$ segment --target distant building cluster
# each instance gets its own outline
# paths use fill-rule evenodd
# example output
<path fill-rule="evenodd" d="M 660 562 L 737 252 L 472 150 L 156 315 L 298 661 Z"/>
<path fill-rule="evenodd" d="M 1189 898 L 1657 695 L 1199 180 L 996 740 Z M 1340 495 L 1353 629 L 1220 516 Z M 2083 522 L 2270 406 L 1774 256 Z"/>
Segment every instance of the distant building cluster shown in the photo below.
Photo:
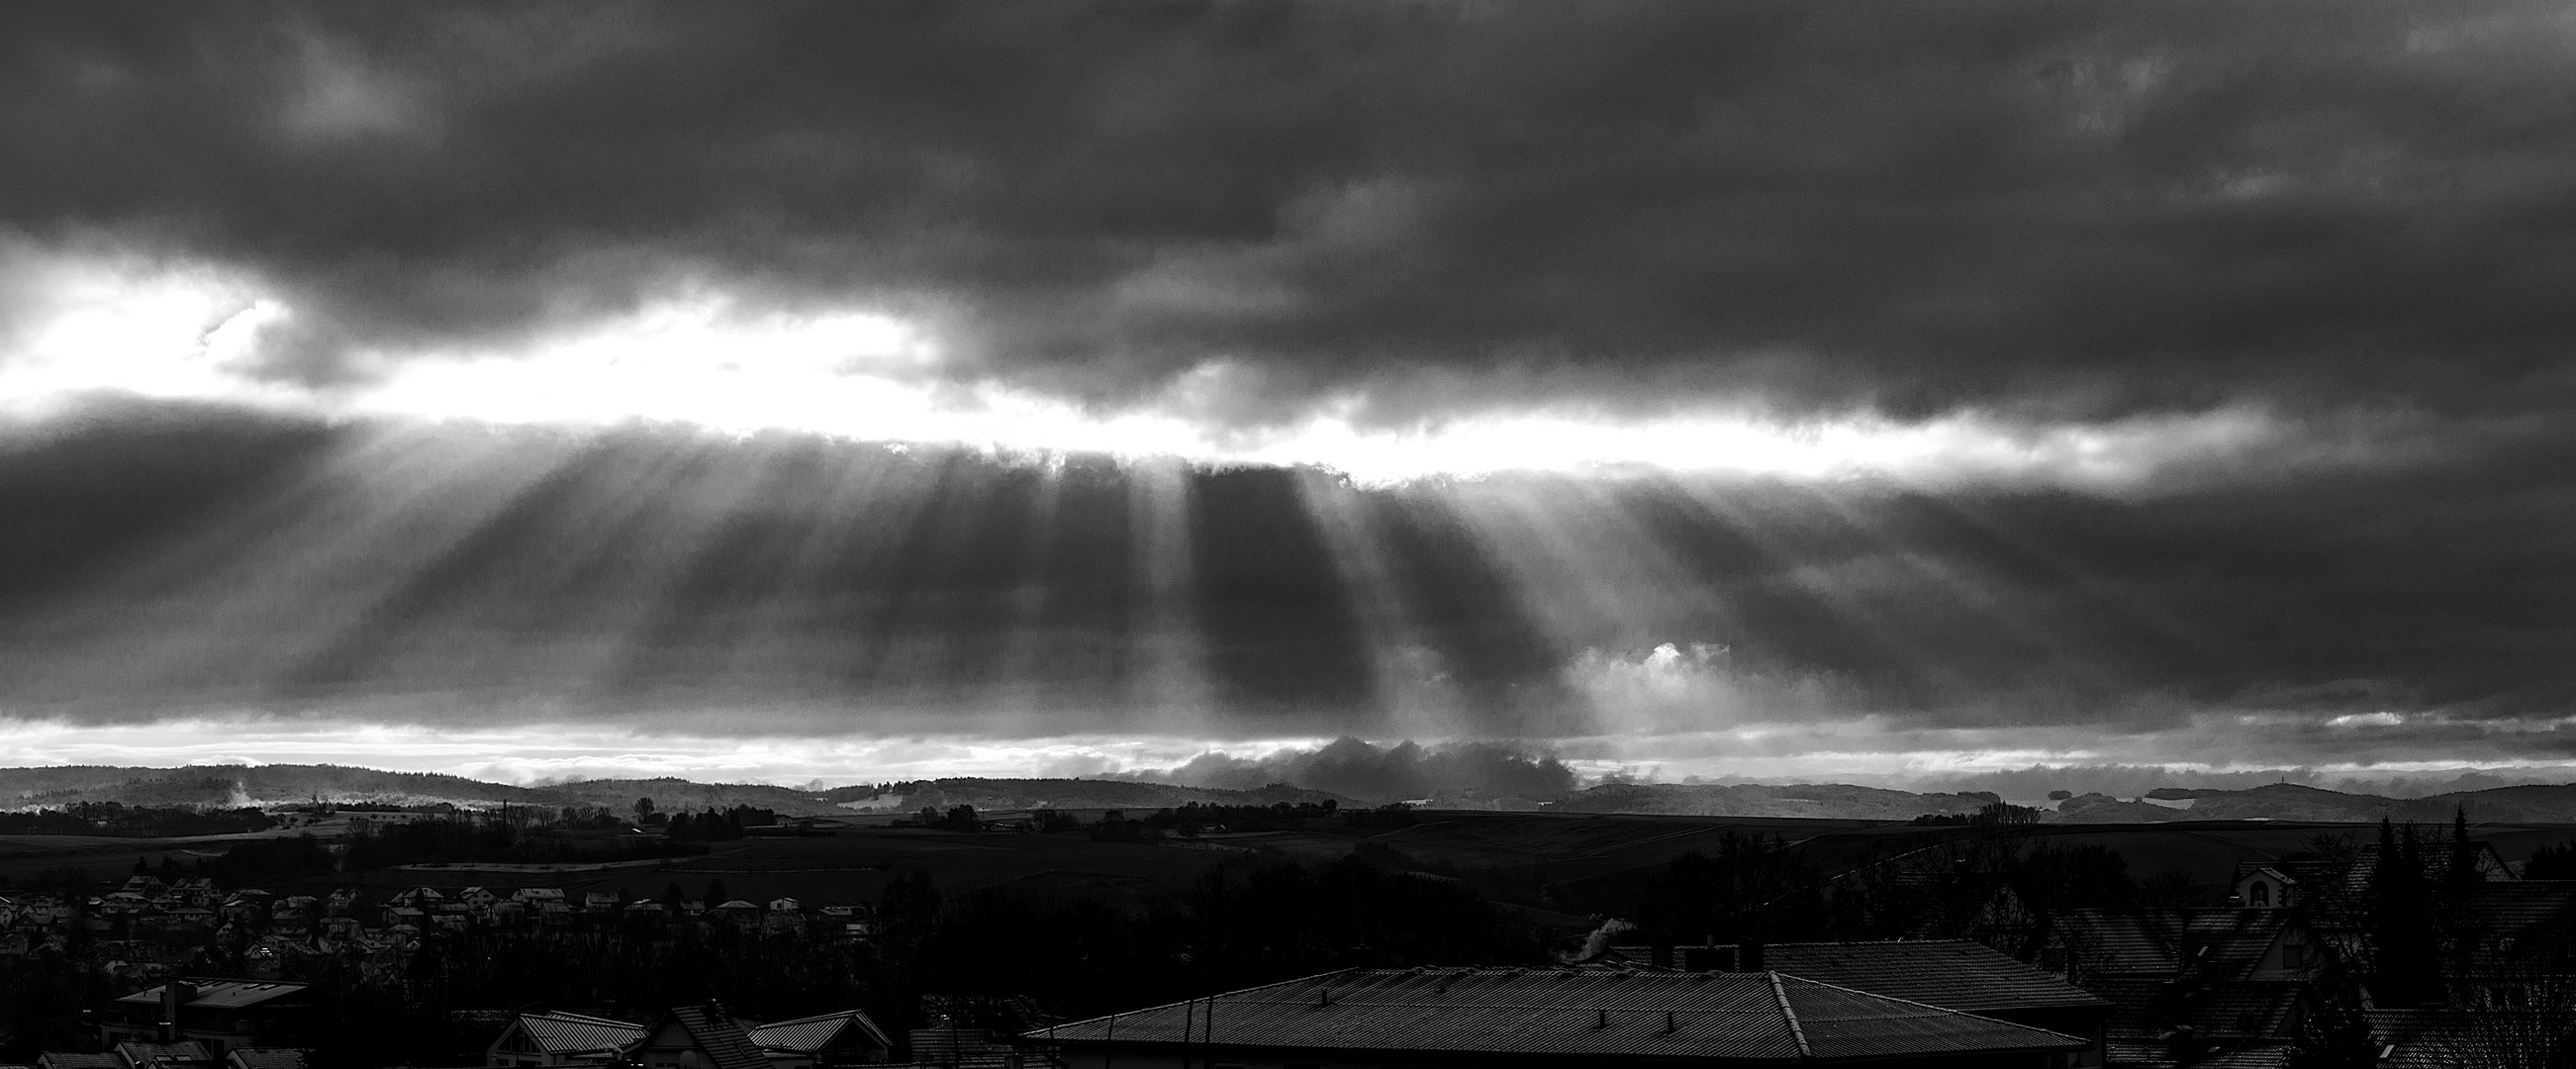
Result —
<path fill-rule="evenodd" d="M 413 951 L 432 933 L 616 934 L 664 939 L 690 934 L 821 942 L 865 942 L 877 932 L 874 905 L 807 905 L 794 898 L 667 902 L 551 887 L 410 887 L 377 898 L 347 887 L 322 895 L 278 895 L 256 887 L 223 892 L 207 877 L 167 881 L 138 873 L 109 893 L 78 899 L 27 893 L 0 895 L 0 960 L 79 956 L 112 980 L 140 987 L 94 1011 L 99 1051 L 48 1052 L 36 1069 L 299 1069 L 314 1003 L 309 985 L 286 979 L 335 963 L 367 981 L 400 984 Z M 815 1018 L 757 1024 L 675 1010 L 674 1021 L 715 1021 L 699 1029 L 745 1028 L 767 1069 L 801 1069 L 885 1061 L 891 1046 L 874 1023 L 856 1010 Z M 562 1014 L 531 1014 L 509 1025 L 491 1049 L 493 1066 L 636 1064 L 650 1025 Z M 583 1045 L 604 1027 L 625 1040 Z"/>
<path fill-rule="evenodd" d="M 205 877 L 165 882 L 151 875 L 135 875 L 115 891 L 79 902 L 45 894 L 0 894 L 0 957 L 71 953 L 75 925 L 86 934 L 86 951 L 118 979 L 152 978 L 199 969 L 211 948 L 239 948 L 244 973 L 255 979 L 278 979 L 294 959 L 320 956 L 345 958 L 362 967 L 394 969 L 428 932 L 511 931 L 671 933 L 721 929 L 744 935 L 820 940 L 865 940 L 875 932 L 874 906 L 863 903 L 810 906 L 794 898 L 668 902 L 597 892 L 570 894 L 558 887 L 414 887 L 372 899 L 355 888 L 341 888 L 324 895 L 278 895 L 255 887 L 223 892 Z"/>

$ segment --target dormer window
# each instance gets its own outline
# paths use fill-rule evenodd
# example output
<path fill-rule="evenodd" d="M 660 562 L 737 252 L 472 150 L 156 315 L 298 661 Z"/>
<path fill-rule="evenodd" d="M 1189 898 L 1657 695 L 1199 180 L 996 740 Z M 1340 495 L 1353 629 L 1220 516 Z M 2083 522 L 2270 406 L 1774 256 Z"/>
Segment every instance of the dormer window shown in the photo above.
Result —
<path fill-rule="evenodd" d="M 2268 907 L 2272 905 L 2272 889 L 2267 882 L 2260 880 L 2254 880 L 2248 886 L 2248 901 L 2250 905 L 2258 907 Z"/>

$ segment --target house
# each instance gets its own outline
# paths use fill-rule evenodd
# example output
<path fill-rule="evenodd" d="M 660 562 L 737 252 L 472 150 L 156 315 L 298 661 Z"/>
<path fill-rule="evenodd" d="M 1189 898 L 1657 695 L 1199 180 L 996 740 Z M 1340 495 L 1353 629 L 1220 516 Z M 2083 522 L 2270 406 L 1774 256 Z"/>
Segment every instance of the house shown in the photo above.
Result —
<path fill-rule="evenodd" d="M 121 1057 L 111 1053 L 96 1054 L 61 1052 L 46 1052 L 40 1055 L 35 1065 L 37 1069 L 129 1069 Z"/>
<path fill-rule="evenodd" d="M 2239 873 L 2233 885 L 2232 899 L 2239 907 L 2268 909 L 2289 907 L 2298 884 L 2297 880 L 2271 865 L 2258 865 Z"/>
<path fill-rule="evenodd" d="M 212 1053 L 225 1053 L 237 1047 L 282 1045 L 300 1037 L 313 1005 L 306 984 L 231 979 L 173 980 L 112 1000 L 100 1016 L 101 1043 L 203 1041 Z"/>
<path fill-rule="evenodd" d="M 748 1029 L 748 1039 L 759 1048 L 773 1069 L 827 1069 L 833 1067 L 886 1062 L 892 1049 L 888 1036 L 864 1013 L 855 1009 L 759 1025 Z"/>
<path fill-rule="evenodd" d="M 1573 968 L 1420 968 L 1405 970 L 1349 970 L 1025 1032 L 1022 1042 L 1070 1067 L 1177 1068 L 1185 1064 L 1400 1064 L 1420 1067 L 1651 1063 L 1664 1066 L 2057 1067 L 2090 1044 L 2082 1038 L 1852 990 L 1772 971 L 1745 973 Z"/>
<path fill-rule="evenodd" d="M 456 895 L 456 900 L 472 910 L 481 911 L 487 910 L 500 899 L 498 893 L 489 888 L 480 886 L 471 886 L 463 889 Z"/>
<path fill-rule="evenodd" d="M 420 885 L 398 892 L 390 900 L 396 904 L 426 910 L 440 903 L 447 901 L 447 895 L 435 887 Z"/>
<path fill-rule="evenodd" d="M 617 1064 L 630 1059 L 645 1039 L 646 1027 L 632 1023 L 569 1013 L 518 1013 L 507 1028 L 487 1047 L 485 1065 L 497 1067 L 522 1067 Z"/>
<path fill-rule="evenodd" d="M 717 919 L 727 921 L 744 930 L 750 930 L 758 925 L 761 915 L 760 907 L 748 901 L 737 899 L 724 902 L 708 911 Z"/>
<path fill-rule="evenodd" d="M 2113 1004 L 2104 1032 L 2104 1062 L 2111 1066 L 2245 1066 L 2273 1064 L 2285 1056 L 2341 967 L 2338 954 L 2307 922 L 2308 906 L 2323 897 L 2325 883 L 2306 873 L 2258 865 L 2237 871 L 2238 895 L 2251 900 L 2255 882 L 2265 884 L 2273 905 L 2158 911 L 2065 910 L 2055 918 L 2042 962 L 2064 968 L 2072 981 Z M 2286 888 L 2294 905 L 2281 905 Z"/>
<path fill-rule="evenodd" d="M 535 907 L 550 903 L 565 903 L 565 894 L 562 889 L 550 887 L 523 887 L 514 891 L 512 895 L 513 900 Z"/>
<path fill-rule="evenodd" d="M 753 1044 L 743 1026 L 708 1006 L 679 1007 L 665 1012 L 650 1026 L 637 1058 L 644 1069 L 770 1069 L 770 1060 Z"/>
<path fill-rule="evenodd" d="M 582 907 L 586 912 L 597 913 L 612 911 L 619 907 L 618 895 L 604 892 L 588 892 L 583 896 Z"/>

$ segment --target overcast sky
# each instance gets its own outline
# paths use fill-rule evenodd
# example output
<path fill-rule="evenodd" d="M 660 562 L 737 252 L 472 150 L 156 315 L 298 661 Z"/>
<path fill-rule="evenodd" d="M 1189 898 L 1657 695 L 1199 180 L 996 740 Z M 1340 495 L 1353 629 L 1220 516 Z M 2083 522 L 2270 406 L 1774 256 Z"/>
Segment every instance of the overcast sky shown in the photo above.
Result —
<path fill-rule="evenodd" d="M 21 761 L 329 758 L 522 776 L 625 769 L 800 779 L 959 771 L 1112 771 L 1333 738 L 1525 739 L 1597 771 L 1820 777 L 2060 763 L 2404 768 L 2576 762 L 2576 116 L 2576 18 L 2561 4 L 1582 3 L 8 6 L 0 16 L 0 745 Z"/>

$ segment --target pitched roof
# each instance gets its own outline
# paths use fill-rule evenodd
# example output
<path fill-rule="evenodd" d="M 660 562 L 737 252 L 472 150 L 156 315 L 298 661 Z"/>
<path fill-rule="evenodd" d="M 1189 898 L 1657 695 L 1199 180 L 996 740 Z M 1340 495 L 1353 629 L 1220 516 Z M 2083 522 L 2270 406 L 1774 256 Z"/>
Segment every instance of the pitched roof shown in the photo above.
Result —
<path fill-rule="evenodd" d="M 647 1033 L 645 1027 L 631 1023 L 570 1013 L 555 1012 L 517 1015 L 516 1026 L 546 1053 L 570 1053 L 607 1050 L 625 1050 L 642 1041 Z"/>
<path fill-rule="evenodd" d="M 2043 971 L 1971 940 L 1771 944 L 1764 948 L 1764 963 L 1780 973 L 1894 998 L 1904 999 L 1952 1010 L 1969 1011 L 2035 1007 L 2108 1006 L 2104 1000 Z"/>
<path fill-rule="evenodd" d="M 2191 1063 L 2192 1069 L 2282 1069 L 2290 1064 L 2291 1045 L 2283 1043 L 2244 1047 L 2213 1053 Z"/>
<path fill-rule="evenodd" d="M 2080 1048 L 2084 1040 L 1780 974 L 1478 968 L 1346 971 L 1062 1025 L 1026 1035 L 1062 1043 L 1181 1043 L 1354 1050 L 1714 1057 L 1775 1061 Z"/>
<path fill-rule="evenodd" d="M 114 1052 L 132 1066 L 181 1063 L 194 1064 L 206 1064 L 214 1061 L 213 1056 L 203 1043 L 194 1039 L 170 1043 L 124 1041 L 115 1045 Z"/>
<path fill-rule="evenodd" d="M 768 1069 L 768 1060 L 750 1040 L 741 1025 L 707 1006 L 677 1007 L 666 1012 L 665 1024 L 677 1024 L 719 1069 Z M 652 1031 L 658 1035 L 663 1029 L 658 1026 Z"/>
<path fill-rule="evenodd" d="M 2453 890 L 2443 908 L 2443 921 L 2468 953 L 2468 967 L 2479 970 L 2500 968 L 2531 958 L 2566 954 L 2571 941 L 2576 941 L 2576 881 L 2509 881 L 2478 884 Z"/>
<path fill-rule="evenodd" d="M 2184 968 L 2203 980 L 2238 980 L 2252 971 L 2281 935 L 2293 916 L 2288 910 L 2226 907 L 2189 910 L 2181 939 Z"/>
<path fill-rule="evenodd" d="M 2160 1007 L 2168 989 L 2174 986 L 2174 981 L 2151 977 L 2106 977 L 2087 980 L 2087 989 L 2111 1002 L 2114 1007 L 2106 1026 L 2113 1032 L 2142 1032 L 2154 1030 L 2162 1014 Z"/>
<path fill-rule="evenodd" d="M 64 1052 L 45 1052 L 40 1056 L 38 1064 L 53 1069 L 127 1069 L 126 1061 L 114 1054 L 95 1054 Z"/>
<path fill-rule="evenodd" d="M 2171 975 L 2178 971 L 2179 919 L 2161 912 L 2068 909 L 2058 911 L 2052 920 L 2053 934 L 2070 952 L 2070 964 L 2086 977 L 2109 975 Z"/>
<path fill-rule="evenodd" d="M 228 1062 L 239 1069 L 304 1069 L 306 1062 L 306 1052 L 302 1049 L 278 1047 L 243 1047 L 232 1050 L 228 1056 Z"/>
<path fill-rule="evenodd" d="M 2202 1038 L 2289 1039 L 2312 989 L 2309 984 L 2295 980 L 2262 981 L 2230 979 L 2178 994 L 2179 1015 Z"/>
<path fill-rule="evenodd" d="M 194 993 L 186 1005 L 193 1008 L 210 1009 L 239 1009 L 306 991 L 308 984 L 225 980 L 193 980 L 184 982 L 192 985 Z M 156 985 L 115 1000 L 125 1004 L 158 1004 L 162 999 L 165 985 Z"/>
<path fill-rule="evenodd" d="M 891 1044 L 888 1038 L 865 1013 L 855 1010 L 845 1011 L 751 1026 L 747 1036 L 757 1047 L 802 1052 L 817 1052 L 841 1039 L 846 1031 L 856 1027 L 868 1042 L 879 1048 L 889 1048 Z"/>

